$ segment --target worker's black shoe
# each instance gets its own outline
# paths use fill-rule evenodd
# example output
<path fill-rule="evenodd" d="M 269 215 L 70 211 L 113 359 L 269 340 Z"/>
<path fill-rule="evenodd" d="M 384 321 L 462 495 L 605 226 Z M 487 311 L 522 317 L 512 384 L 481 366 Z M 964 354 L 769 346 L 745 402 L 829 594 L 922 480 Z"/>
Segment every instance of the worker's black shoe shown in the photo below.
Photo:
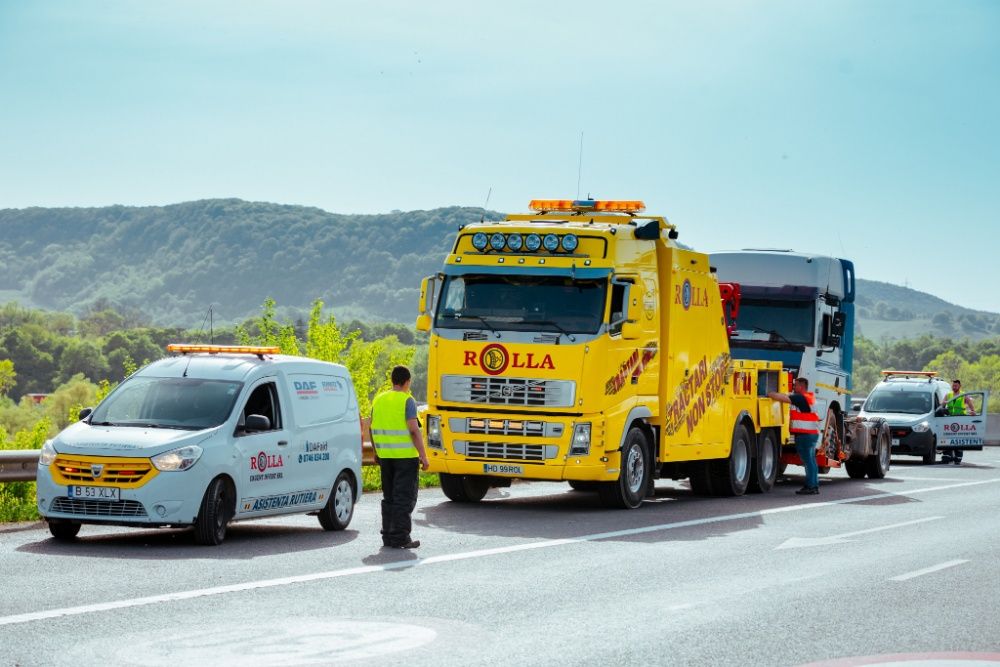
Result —
<path fill-rule="evenodd" d="M 957 465 L 961 464 L 962 462 L 962 458 L 957 458 L 957 456 L 954 460 L 954 464 Z"/>
<path fill-rule="evenodd" d="M 412 540 L 400 546 L 397 548 L 406 549 L 417 549 L 420 545 L 420 540 Z"/>
<path fill-rule="evenodd" d="M 804 487 L 794 492 L 798 495 L 818 495 L 819 491 L 818 487 Z"/>
<path fill-rule="evenodd" d="M 953 458 L 951 455 L 943 455 L 941 461 L 941 463 L 947 464 L 952 462 Z"/>

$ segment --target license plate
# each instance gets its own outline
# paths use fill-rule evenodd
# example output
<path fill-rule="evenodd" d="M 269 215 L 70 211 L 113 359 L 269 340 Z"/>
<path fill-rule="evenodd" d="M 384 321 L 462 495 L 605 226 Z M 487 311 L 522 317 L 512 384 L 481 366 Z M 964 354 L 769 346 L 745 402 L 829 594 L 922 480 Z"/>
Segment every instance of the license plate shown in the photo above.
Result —
<path fill-rule="evenodd" d="M 68 486 L 68 494 L 69 498 L 82 499 L 109 500 L 120 501 L 120 489 L 115 487 L 81 486 L 80 485 Z"/>
<path fill-rule="evenodd" d="M 893 438 L 891 441 L 891 445 L 894 446 L 895 446 L 899 445 L 900 441 L 898 438 Z"/>
<path fill-rule="evenodd" d="M 522 475 L 524 471 L 521 465 L 498 464 L 484 463 L 483 466 L 483 473 L 488 474 Z"/>

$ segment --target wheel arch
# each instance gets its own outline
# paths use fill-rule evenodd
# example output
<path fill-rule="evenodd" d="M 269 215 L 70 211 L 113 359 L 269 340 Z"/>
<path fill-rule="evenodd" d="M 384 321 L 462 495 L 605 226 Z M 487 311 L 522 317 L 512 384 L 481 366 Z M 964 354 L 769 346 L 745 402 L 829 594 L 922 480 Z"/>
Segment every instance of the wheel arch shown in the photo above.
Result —
<path fill-rule="evenodd" d="M 733 432 L 739 425 L 746 427 L 750 441 L 750 453 L 751 459 L 756 459 L 758 455 L 758 430 L 756 424 L 748 411 L 744 409 L 740 411 L 734 421 Z"/>
<path fill-rule="evenodd" d="M 641 428 L 647 437 L 655 460 L 657 448 L 653 429 L 646 419 L 652 418 L 652 412 L 647 405 L 639 405 L 632 408 L 624 421 L 624 427 L 620 436 L 620 441 L 617 450 L 620 451 L 623 449 L 627 435 L 633 427 L 637 427 Z"/>

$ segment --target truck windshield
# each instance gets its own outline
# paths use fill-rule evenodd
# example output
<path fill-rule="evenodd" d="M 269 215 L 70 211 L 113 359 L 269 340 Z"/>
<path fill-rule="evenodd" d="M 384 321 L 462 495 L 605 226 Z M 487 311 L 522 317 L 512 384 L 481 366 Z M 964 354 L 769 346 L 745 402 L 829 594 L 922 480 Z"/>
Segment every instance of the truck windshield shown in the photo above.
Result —
<path fill-rule="evenodd" d="M 734 339 L 810 346 L 815 344 L 814 303 L 810 301 L 762 301 L 751 299 L 741 300 Z"/>
<path fill-rule="evenodd" d="M 126 380 L 95 409 L 90 419 L 91 425 L 130 426 L 192 430 L 200 430 L 220 425 L 227 419 L 239 394 L 242 383 L 238 382 L 184 378 L 163 378 L 138 376 Z"/>
<path fill-rule="evenodd" d="M 579 280 L 550 276 L 505 275 L 448 276 L 443 286 L 435 323 L 437 327 L 455 329 L 482 329 L 524 331 L 551 331 L 563 333 L 597 333 L 602 325 L 607 283 L 602 280 Z"/>
<path fill-rule="evenodd" d="M 876 390 L 869 395 L 864 405 L 864 411 L 872 413 L 892 413 L 913 414 L 917 415 L 929 413 L 932 409 L 932 394 L 927 392 Z"/>

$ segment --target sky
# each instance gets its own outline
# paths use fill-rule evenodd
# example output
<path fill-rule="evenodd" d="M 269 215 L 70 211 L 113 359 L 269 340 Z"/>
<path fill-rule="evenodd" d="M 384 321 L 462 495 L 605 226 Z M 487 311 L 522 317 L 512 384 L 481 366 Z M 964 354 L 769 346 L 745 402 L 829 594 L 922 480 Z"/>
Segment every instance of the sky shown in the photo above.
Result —
<path fill-rule="evenodd" d="M 702 251 L 774 246 L 853 259 L 859 277 L 905 285 L 971 308 L 1000 312 L 1000 240 L 1000 2 L 985 0 L 554 1 L 188 1 L 0 0 L 0 208 L 167 204 L 219 196 L 314 206 L 336 213 L 371 213 L 462 205 L 521 213 L 532 198 L 643 199 L 650 214 L 665 215 L 680 230 L 680 240 Z"/>

